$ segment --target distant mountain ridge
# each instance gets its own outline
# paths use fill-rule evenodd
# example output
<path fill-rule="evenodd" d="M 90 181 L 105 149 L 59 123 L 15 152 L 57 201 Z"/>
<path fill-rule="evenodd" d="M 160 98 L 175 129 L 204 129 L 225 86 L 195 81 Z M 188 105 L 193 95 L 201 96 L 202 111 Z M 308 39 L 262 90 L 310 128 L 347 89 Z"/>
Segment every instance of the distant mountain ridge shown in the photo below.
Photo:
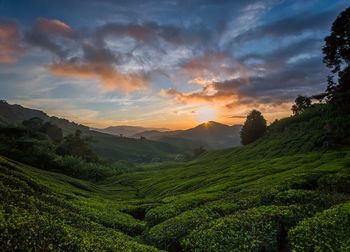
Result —
<path fill-rule="evenodd" d="M 94 130 L 104 133 L 121 136 L 119 135 L 122 135 L 128 137 L 132 137 L 137 134 L 142 132 L 149 131 L 157 131 L 161 132 L 165 131 L 169 131 L 169 129 L 165 128 L 145 127 L 139 126 L 135 126 L 121 125 L 119 126 L 112 126 L 105 128 L 100 129 L 98 128 L 94 128 Z"/>
<path fill-rule="evenodd" d="M 171 156 L 181 153 L 190 153 L 195 149 L 201 147 L 208 149 L 220 149 L 238 146 L 240 145 L 240 135 L 241 125 L 235 125 L 231 126 L 212 121 L 198 125 L 196 127 L 185 130 L 165 131 L 165 128 L 150 128 L 139 126 L 113 126 L 102 129 L 92 129 L 84 125 L 78 124 L 65 119 L 47 115 L 45 112 L 39 110 L 27 108 L 16 104 L 11 105 L 4 101 L 0 101 L 0 125 L 21 125 L 22 121 L 33 117 L 37 117 L 50 122 L 62 128 L 65 134 L 72 133 L 79 128 L 83 133 L 93 137 L 94 141 L 92 145 L 96 153 L 106 158 L 114 160 L 127 159 L 140 162 L 159 158 L 164 159 L 171 159 Z"/>
<path fill-rule="evenodd" d="M 243 125 L 233 125 L 231 126 L 213 121 L 206 122 L 208 123 L 203 123 L 193 128 L 185 130 L 167 131 L 163 132 L 152 130 L 139 133 L 135 134 L 133 137 L 139 138 L 140 137 L 144 137 L 148 139 L 171 143 L 175 145 L 184 144 L 189 144 L 195 147 L 203 147 L 213 149 L 219 149 L 233 147 L 240 145 L 240 131 Z"/>

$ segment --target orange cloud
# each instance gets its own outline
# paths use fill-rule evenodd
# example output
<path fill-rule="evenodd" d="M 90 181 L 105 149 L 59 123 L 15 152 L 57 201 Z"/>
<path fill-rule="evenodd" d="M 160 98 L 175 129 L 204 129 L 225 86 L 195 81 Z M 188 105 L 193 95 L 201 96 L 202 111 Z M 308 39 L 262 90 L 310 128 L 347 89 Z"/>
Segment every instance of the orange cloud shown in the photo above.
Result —
<path fill-rule="evenodd" d="M 58 35 L 69 38 L 73 38 L 77 36 L 78 32 L 73 29 L 62 21 L 55 19 L 50 20 L 42 17 L 38 18 L 35 24 L 34 29 L 39 30 L 37 31 L 43 32 L 49 34 Z"/>
<path fill-rule="evenodd" d="M 238 95 L 231 92 L 222 92 L 214 90 L 213 93 L 209 92 L 205 89 L 199 92 L 189 92 L 187 93 L 181 92 L 173 88 L 171 88 L 166 90 L 162 90 L 159 95 L 166 96 L 170 96 L 175 97 L 176 100 L 180 102 L 185 104 L 192 103 L 200 104 L 207 103 L 212 103 L 221 104 L 223 105 L 233 101 L 235 101 L 239 99 Z"/>
<path fill-rule="evenodd" d="M 7 63 L 7 64 L 16 62 L 17 57 L 25 50 L 20 46 L 20 35 L 16 25 L 14 23 L 3 21 L 0 20 L 0 63 Z"/>
<path fill-rule="evenodd" d="M 76 64 L 65 62 L 55 63 L 47 65 L 48 70 L 55 75 L 59 76 L 63 76 L 76 78 L 83 79 L 99 79 L 101 83 L 106 90 L 121 90 L 127 93 L 133 91 L 141 90 L 146 88 L 149 84 L 148 76 L 144 74 L 124 73 L 119 72 L 116 68 L 110 65 L 104 64 L 96 64 L 90 63 L 80 64 Z"/>

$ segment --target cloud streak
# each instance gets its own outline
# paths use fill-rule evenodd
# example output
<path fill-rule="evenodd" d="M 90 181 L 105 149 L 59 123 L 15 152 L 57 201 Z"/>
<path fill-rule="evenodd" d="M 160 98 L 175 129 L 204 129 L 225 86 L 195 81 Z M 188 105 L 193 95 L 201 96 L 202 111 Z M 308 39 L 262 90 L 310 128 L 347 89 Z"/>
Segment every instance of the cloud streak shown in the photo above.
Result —
<path fill-rule="evenodd" d="M 20 32 L 16 24 L 16 23 L 10 21 L 2 20 L 0 18 L 0 63 L 4 63 L 8 64 L 11 63 L 15 63 L 17 59 L 24 51 L 24 49 L 21 44 L 21 37 Z"/>

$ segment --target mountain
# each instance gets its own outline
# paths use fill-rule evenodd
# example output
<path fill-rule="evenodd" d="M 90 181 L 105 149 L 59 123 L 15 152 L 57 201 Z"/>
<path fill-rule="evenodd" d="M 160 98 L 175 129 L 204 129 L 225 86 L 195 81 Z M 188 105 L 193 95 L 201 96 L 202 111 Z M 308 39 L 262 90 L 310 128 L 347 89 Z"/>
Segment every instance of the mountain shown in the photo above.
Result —
<path fill-rule="evenodd" d="M 220 149 L 238 146 L 240 145 L 240 131 L 243 125 L 236 125 L 230 126 L 213 121 L 209 121 L 209 122 L 201 124 L 193 128 L 185 130 L 172 131 L 160 132 L 155 130 L 147 131 L 135 134 L 134 137 L 138 138 L 142 136 L 148 139 L 160 141 L 170 143 L 176 146 L 189 146 L 192 148 L 199 147 L 201 146 L 210 149 Z"/>
<path fill-rule="evenodd" d="M 21 125 L 23 121 L 31 118 L 36 117 L 43 119 L 44 121 L 48 121 L 60 127 L 63 131 L 67 133 L 71 133 L 78 129 L 81 130 L 88 130 L 89 127 L 61 118 L 53 116 L 49 116 L 42 111 L 34 109 L 26 108 L 22 106 L 17 104 L 12 104 L 14 105 L 9 104 L 5 101 L 1 100 L 0 103 L 0 125 L 12 125 L 16 126 Z"/>
<path fill-rule="evenodd" d="M 60 118 L 48 115 L 42 111 L 28 108 L 16 104 L 12 105 L 4 101 L 0 101 L 0 126 L 11 125 L 20 126 L 22 121 L 35 117 L 39 117 L 45 121 L 49 121 L 63 129 L 64 134 L 72 133 L 76 130 L 81 130 L 84 135 L 92 137 L 93 140 L 91 144 L 93 149 L 96 153 L 104 158 L 111 160 L 123 160 L 121 159 L 137 162 L 149 162 L 153 160 L 171 160 L 178 154 L 183 152 L 182 149 L 167 143 L 151 140 L 122 137 L 91 130 L 86 126 Z"/>
<path fill-rule="evenodd" d="M 93 129 L 95 130 L 104 133 L 115 135 L 119 135 L 118 136 L 122 135 L 127 137 L 131 137 L 139 133 L 147 131 L 157 131 L 161 132 L 163 131 L 167 131 L 170 129 L 162 128 L 153 128 L 137 126 L 132 126 L 122 125 L 120 126 L 112 126 L 105 128 L 100 129 L 96 128 Z"/>
<path fill-rule="evenodd" d="M 0 125 L 21 125 L 22 121 L 35 117 L 39 117 L 45 121 L 49 121 L 63 129 L 65 134 L 72 133 L 78 129 L 84 132 L 84 134 L 92 136 L 95 141 L 92 144 L 95 152 L 103 157 L 114 160 L 118 160 L 122 158 L 126 158 L 130 160 L 149 161 L 153 159 L 168 159 L 177 154 L 184 153 L 191 153 L 195 149 L 201 147 L 208 149 L 221 149 L 240 145 L 240 133 L 241 125 L 230 126 L 223 124 L 211 121 L 186 130 L 168 131 L 164 128 L 150 128 L 135 126 L 113 126 L 103 129 L 90 129 L 89 127 L 57 117 L 48 115 L 42 111 L 28 108 L 15 104 L 11 105 L 4 101 L 0 101 Z M 142 136 L 147 139 L 141 139 Z"/>
<path fill-rule="evenodd" d="M 21 250 L 52 251 L 60 250 L 69 251 L 91 250 L 96 251 L 349 251 L 350 217 L 350 130 L 350 115 L 338 115 L 322 105 L 309 109 L 301 114 L 280 120 L 269 126 L 266 135 L 252 144 L 223 150 L 210 151 L 190 162 L 174 163 L 140 164 L 125 170 L 97 183 L 29 166 L 0 156 L 0 231 L 2 235 L 0 246 L 4 251 Z M 326 128 L 332 128 L 331 133 Z"/>

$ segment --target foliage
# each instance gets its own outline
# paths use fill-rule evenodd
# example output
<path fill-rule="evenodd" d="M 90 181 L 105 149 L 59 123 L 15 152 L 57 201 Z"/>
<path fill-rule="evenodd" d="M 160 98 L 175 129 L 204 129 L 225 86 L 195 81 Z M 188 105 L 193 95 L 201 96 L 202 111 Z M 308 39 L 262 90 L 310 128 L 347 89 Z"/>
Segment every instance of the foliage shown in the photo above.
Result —
<path fill-rule="evenodd" d="M 0 168 L 1 172 L 0 177 L 0 246 L 3 251 L 12 251 L 14 250 L 25 251 L 29 250 L 34 251 L 158 251 L 155 248 L 141 244 L 134 239 L 117 230 L 105 227 L 103 222 L 96 218 L 92 219 L 82 211 L 75 207 L 63 197 L 45 186 L 41 183 L 35 182 L 29 175 L 25 175 L 23 166 L 9 162 L 0 157 Z M 67 184 L 67 178 L 61 177 L 61 181 L 50 180 L 56 186 L 62 187 L 62 181 Z M 64 186 L 62 189 L 68 190 Z"/>
<path fill-rule="evenodd" d="M 249 113 L 241 131 L 241 141 L 243 145 L 246 145 L 255 141 L 259 138 L 263 136 L 266 131 L 266 121 L 260 112 L 256 110 L 254 110 Z"/>
<path fill-rule="evenodd" d="M 120 168 L 116 165 L 111 165 L 103 164 L 92 151 L 89 146 L 87 139 L 80 136 L 79 132 L 75 135 L 68 135 L 62 143 L 59 139 L 62 133 L 61 129 L 50 123 L 45 123 L 39 118 L 33 118 L 23 122 L 24 128 L 13 127 L 7 128 L 0 128 L 0 139 L 2 140 L 0 144 L 0 153 L 24 163 L 35 166 L 42 169 L 58 172 L 78 178 L 98 181 L 116 174 Z M 62 150 L 65 150 L 63 154 Z M 65 156 L 57 155 L 60 154 Z"/>
<path fill-rule="evenodd" d="M 303 216 L 304 208 L 296 206 L 290 206 L 286 207 L 280 206 L 264 206 L 257 208 L 253 208 L 245 211 L 241 211 L 231 215 L 215 220 L 208 224 L 194 230 L 182 243 L 185 249 L 189 251 L 276 251 L 283 247 L 281 236 L 286 228 L 294 224 Z"/>
<path fill-rule="evenodd" d="M 25 130 L 4 130 L 11 133 L 0 145 L 0 153 L 14 151 L 11 157 L 17 160 L 26 159 L 40 166 L 40 158 L 45 152 L 53 154 L 39 169 L 17 163 L 0 157 L 0 226 L 8 251 L 18 243 L 19 249 L 26 247 L 36 250 L 68 250 L 108 250 L 121 251 L 155 250 L 153 246 L 170 251 L 213 251 L 290 250 L 301 251 L 307 240 L 293 230 L 306 220 L 320 221 L 315 216 L 327 209 L 333 209 L 349 201 L 350 152 L 347 145 L 349 117 L 331 113 L 333 108 L 328 105 L 313 105 L 301 114 L 280 120 L 269 126 L 266 134 L 255 142 L 246 146 L 218 151 L 207 151 L 191 162 L 167 162 L 139 165 L 124 161 L 112 163 L 93 163 L 76 156 L 60 156 L 55 153 L 55 144 L 50 140 L 41 136 L 37 138 L 27 137 Z M 346 229 L 341 229 L 337 239 L 327 242 L 333 248 L 340 246 L 346 249 Z M 323 140 L 333 138 L 334 146 L 323 148 Z M 329 134 L 324 128 L 329 121 L 337 125 Z M 310 243 L 315 250 L 324 243 L 320 239 Z M 312 237 L 312 232 L 308 233 L 302 229 L 306 237 Z M 42 155 L 37 153 L 41 145 Z"/>
<path fill-rule="evenodd" d="M 169 219 L 157 225 L 152 227 L 147 234 L 146 239 L 152 244 L 160 248 L 172 251 L 180 250 L 181 246 L 179 241 L 191 232 L 190 231 L 199 226 L 220 216 L 217 213 L 200 208 L 184 212 L 175 217 Z"/>
<path fill-rule="evenodd" d="M 350 203 L 345 203 L 319 213 L 312 217 L 302 221 L 295 227 L 289 231 L 289 238 L 294 251 L 349 251 L 350 247 Z"/>
<path fill-rule="evenodd" d="M 62 141 L 63 137 L 62 129 L 54 125 L 49 122 L 44 123 L 43 119 L 37 117 L 33 117 L 33 118 L 26 120 L 25 119 L 22 123 L 29 135 L 30 136 L 38 137 L 39 133 L 44 134 L 55 143 L 58 143 Z"/>
<path fill-rule="evenodd" d="M 341 13 L 340 13 L 332 25 L 331 34 L 325 38 L 325 45 L 323 48 L 324 58 L 324 62 L 327 66 L 331 70 L 332 74 L 328 79 L 328 84 L 327 91 L 329 100 L 333 103 L 336 103 L 342 106 L 346 109 L 349 109 L 350 93 L 350 21 L 350 8 L 348 8 Z M 336 80 L 333 78 L 336 77 Z"/>
<path fill-rule="evenodd" d="M 292 106 L 292 110 L 293 114 L 297 115 L 303 113 L 306 109 L 310 107 L 311 103 L 311 98 L 304 96 L 299 95 L 295 100 L 295 104 Z"/>
<path fill-rule="evenodd" d="M 87 137 L 82 137 L 82 133 L 80 130 L 76 130 L 75 134 L 70 134 L 65 137 L 63 143 L 57 147 L 57 153 L 64 156 L 64 155 L 68 155 L 80 157 L 85 160 L 88 161 L 92 162 L 96 162 L 98 159 L 97 155 L 93 152 L 89 146 L 89 141 L 91 141 L 91 139 Z"/>

